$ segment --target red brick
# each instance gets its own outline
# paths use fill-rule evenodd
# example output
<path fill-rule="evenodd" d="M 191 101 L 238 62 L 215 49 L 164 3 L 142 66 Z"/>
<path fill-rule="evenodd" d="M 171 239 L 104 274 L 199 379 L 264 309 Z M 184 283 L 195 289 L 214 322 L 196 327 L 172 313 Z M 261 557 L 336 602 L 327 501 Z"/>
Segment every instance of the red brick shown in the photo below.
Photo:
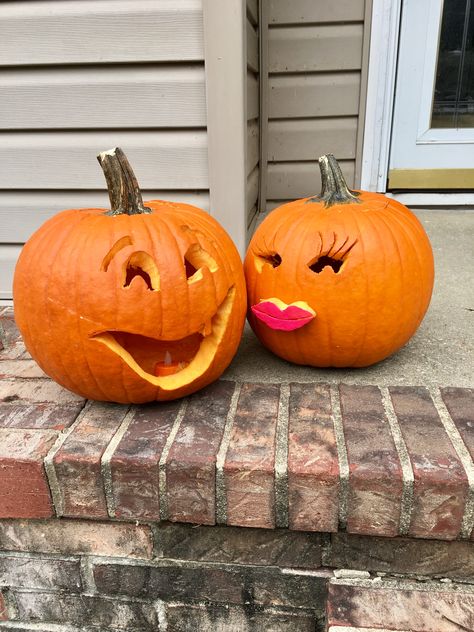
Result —
<path fill-rule="evenodd" d="M 474 389 L 462 388 L 441 388 L 441 394 L 450 415 L 460 434 L 469 452 L 472 460 L 474 457 Z M 469 538 L 474 539 L 474 528 Z"/>
<path fill-rule="evenodd" d="M 58 590 L 76 593 L 81 591 L 82 586 L 79 560 L 67 560 L 59 558 L 47 558 L 36 555 L 30 557 L 13 555 L 1 555 L 0 560 L 0 586 L 12 588 L 16 587 L 28 589 L 51 590 Z"/>
<path fill-rule="evenodd" d="M 46 430 L 24 430 L 0 429 L 0 518 L 39 518 L 50 517 L 54 514 L 47 480 L 43 464 L 43 460 L 55 442 L 57 433 Z"/>
<path fill-rule="evenodd" d="M 108 444 L 117 430 L 129 408 L 123 405 L 94 402 L 84 415 L 74 430 L 67 438 L 54 457 L 53 461 L 63 502 L 63 516 L 75 517 L 107 518 L 108 514 L 101 469 L 101 458 Z"/>
<path fill-rule="evenodd" d="M 230 525 L 269 528 L 275 527 L 275 483 L 274 479 L 275 445 L 280 389 L 278 385 L 245 383 L 242 387 L 235 416 L 224 466 L 224 473 L 227 501 L 227 522 Z"/>
<path fill-rule="evenodd" d="M 0 621 L 4 621 L 8 619 L 8 614 L 5 602 L 3 597 L 1 593 L 0 594 Z"/>
<path fill-rule="evenodd" d="M 474 389 L 462 388 L 441 388 L 441 394 L 450 415 L 460 434 L 472 458 L 474 459 Z"/>
<path fill-rule="evenodd" d="M 290 384 L 289 423 L 288 470 L 289 505 L 289 525 L 292 529 L 330 532 L 337 531 L 338 523 L 339 468 L 332 415 L 329 387 L 325 385 L 307 384 Z"/>
<path fill-rule="evenodd" d="M 31 359 L 27 360 L 22 358 L 23 359 L 15 360 L 0 360 L 0 379 L 15 379 L 19 378 L 30 379 L 49 379 L 39 366 Z"/>
<path fill-rule="evenodd" d="M 422 589 L 415 583 L 403 589 L 391 587 L 370 588 L 331 583 L 329 588 L 328 607 L 328 625 L 360 627 L 364 629 L 380 628 L 394 630 L 410 630 L 410 632 L 458 632 L 462 630 L 472 630 L 474 626 L 474 592 L 460 590 L 450 591 Z"/>
<path fill-rule="evenodd" d="M 138 407 L 128 428 L 118 445 L 111 459 L 110 464 L 112 480 L 112 488 L 117 518 L 132 519 L 160 520 L 159 489 L 159 463 L 167 438 L 182 402 L 165 402 Z"/>
<path fill-rule="evenodd" d="M 215 512 L 216 458 L 235 386 L 233 382 L 219 381 L 192 397 L 170 450 L 166 465 L 166 487 L 168 511 L 168 520 L 211 525 L 215 524 Z"/>
<path fill-rule="evenodd" d="M 0 360 L 15 359 L 19 358 L 26 351 L 25 347 L 15 323 L 12 309 L 8 308 L 0 314 L 0 324 L 2 328 L 2 341 L 3 350 L 0 345 Z"/>
<path fill-rule="evenodd" d="M 58 384 L 48 379 L 40 379 L 22 380 L 9 378 L 0 380 L 0 401 L 4 403 L 15 403 L 24 405 L 28 404 L 51 403 L 58 405 L 68 405 L 80 402 L 83 403 L 84 399 L 75 394 L 70 392 L 62 387 Z"/>
<path fill-rule="evenodd" d="M 264 632 L 315 632 L 317 623 L 314 613 L 291 611 L 280 611 L 233 606 L 212 604 L 172 604 L 166 604 L 168 630 L 176 632 L 214 632 L 254 630 Z"/>
<path fill-rule="evenodd" d="M 468 579 L 474 577 L 474 543 L 467 540 L 451 541 L 402 537 L 380 537 L 356 535 L 340 532 L 331 536 L 331 543 L 324 550 L 322 565 L 337 568 L 362 570 L 374 572 L 421 575 L 451 578 L 463 578 Z"/>
<path fill-rule="evenodd" d="M 384 410 L 380 390 L 374 386 L 354 386 L 342 385 L 338 388 L 340 392 L 341 412 L 349 466 L 349 489 L 347 513 L 347 532 L 373 535 L 398 536 L 402 493 L 402 469 Z"/>
<path fill-rule="evenodd" d="M 63 430 L 71 425 L 79 413 L 83 406 L 82 402 L 69 403 L 71 404 L 58 405 L 51 403 L 38 403 L 34 404 L 20 403 L 0 403 L 0 428 L 41 429 L 46 429 Z"/>
<path fill-rule="evenodd" d="M 446 433 L 433 403 L 425 388 L 395 387 L 390 389 L 392 401 L 409 454 L 414 476 L 414 489 L 413 510 L 409 532 L 410 536 L 444 539 L 454 539 L 459 535 L 468 491 L 467 475 Z"/>
<path fill-rule="evenodd" d="M 47 520 L 0 520 L 0 549 L 9 551 L 43 553 L 54 554 L 59 552 L 63 555 L 80 555 L 84 554 L 100 556 L 121 557 L 147 559 L 151 558 L 153 546 L 150 526 L 131 524 L 61 519 L 51 519 Z"/>
<path fill-rule="evenodd" d="M 110 600 L 91 595 L 77 595 L 64 593 L 42 592 L 30 592 L 15 590 L 13 594 L 17 605 L 19 619 L 34 623 L 38 621 L 36 629 L 40 631 L 39 623 L 43 622 L 61 624 L 65 623 L 80 626 L 80 630 L 85 630 L 88 625 L 98 630 L 125 630 L 129 632 L 155 632 L 158 628 L 158 623 L 156 611 L 152 603 L 142 603 L 125 600 Z"/>

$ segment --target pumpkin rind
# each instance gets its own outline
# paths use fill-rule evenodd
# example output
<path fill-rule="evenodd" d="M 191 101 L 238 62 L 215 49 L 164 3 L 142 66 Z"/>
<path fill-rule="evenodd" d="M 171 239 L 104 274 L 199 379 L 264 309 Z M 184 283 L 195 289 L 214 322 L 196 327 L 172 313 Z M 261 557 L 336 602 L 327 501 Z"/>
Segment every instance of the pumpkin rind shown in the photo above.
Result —
<path fill-rule="evenodd" d="M 87 398 L 125 403 L 137 403 L 178 398 L 200 389 L 218 378 L 231 361 L 240 341 L 246 310 L 245 285 L 240 257 L 230 238 L 221 226 L 205 212 L 193 206 L 162 201 L 146 202 L 147 213 L 106 215 L 106 209 L 66 210 L 48 220 L 26 243 L 16 267 L 14 281 L 14 299 L 15 317 L 29 352 L 47 374 L 67 388 Z M 213 355 L 208 351 L 202 373 L 195 368 L 189 381 L 181 378 L 192 362 L 192 357 L 181 374 L 143 377 L 100 337 L 106 335 L 139 340 L 143 351 L 148 340 L 164 350 L 163 345 L 184 349 L 187 343 L 175 342 L 198 337 L 200 345 L 212 331 L 212 323 L 223 304 L 226 310 L 225 321 L 221 318 L 221 334 Z M 185 254 L 191 248 L 204 250 L 218 266 L 212 271 L 204 264 L 193 283 L 186 277 Z M 149 287 L 146 281 L 147 271 L 139 273 L 138 260 L 155 278 Z"/>
<path fill-rule="evenodd" d="M 302 327 L 291 331 L 272 329 L 249 311 L 249 322 L 262 343 L 279 356 L 291 362 L 319 367 L 361 367 L 373 364 L 389 356 L 405 344 L 417 329 L 429 305 L 434 279 L 433 255 L 427 235 L 417 218 L 403 204 L 379 194 L 361 191 L 349 193 L 357 198 L 329 203 L 325 199 L 306 198 L 286 204 L 272 211 L 256 231 L 250 243 L 244 265 L 247 284 L 249 308 L 274 297 L 288 304 L 304 300 L 317 315 Z M 325 255 L 325 260 L 338 262 L 333 269 L 328 264 L 316 273 L 309 265 Z M 270 253 L 282 260 L 276 267 L 264 261 Z"/>

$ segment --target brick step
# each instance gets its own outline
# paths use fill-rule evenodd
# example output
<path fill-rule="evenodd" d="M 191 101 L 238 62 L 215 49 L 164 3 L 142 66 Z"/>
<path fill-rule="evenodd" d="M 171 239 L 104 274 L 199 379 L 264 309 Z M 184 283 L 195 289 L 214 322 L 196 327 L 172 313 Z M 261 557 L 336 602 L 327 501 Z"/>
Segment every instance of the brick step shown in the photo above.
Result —
<path fill-rule="evenodd" d="M 293 530 L 325 532 L 346 531 L 351 534 L 444 539 L 471 538 L 474 525 L 474 389 L 459 388 L 387 387 L 294 383 L 290 384 L 217 382 L 197 394 L 177 402 L 132 406 L 83 401 L 46 378 L 25 354 L 7 311 L 2 316 L 8 343 L 0 354 L 0 518 L 35 518 L 62 517 L 217 524 L 264 528 L 288 527 Z"/>

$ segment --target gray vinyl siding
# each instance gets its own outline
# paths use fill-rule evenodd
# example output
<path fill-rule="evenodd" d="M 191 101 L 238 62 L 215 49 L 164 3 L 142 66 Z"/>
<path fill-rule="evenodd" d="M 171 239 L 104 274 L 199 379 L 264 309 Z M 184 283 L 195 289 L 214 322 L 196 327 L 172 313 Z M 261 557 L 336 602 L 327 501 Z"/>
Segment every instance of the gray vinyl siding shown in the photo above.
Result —
<path fill-rule="evenodd" d="M 319 192 L 320 182 L 317 156 L 332 152 L 338 159 L 350 185 L 354 185 L 357 151 L 357 139 L 361 129 L 360 111 L 361 77 L 363 53 L 365 0 L 348 0 L 337 2 L 330 0 L 269 0 L 269 29 L 268 33 L 269 63 L 268 108 L 269 114 L 267 144 L 268 165 L 266 194 L 267 208 L 272 208 L 286 200 L 307 196 Z"/>
<path fill-rule="evenodd" d="M 258 14 L 258 0 L 247 0 L 246 38 L 247 42 L 247 144 L 246 168 L 247 178 L 246 203 L 246 218 L 247 232 L 251 233 L 258 211 L 259 177 L 260 173 L 259 160 L 259 133 L 260 129 L 259 112 L 259 37 Z"/>
<path fill-rule="evenodd" d="M 195 204 L 207 210 L 209 206 L 202 0 L 57 0 L 0 3 L 0 192 L 0 299 L 10 299 L 13 269 L 23 242 L 48 218 L 64 208 L 109 206 L 104 179 L 96 159 L 97 152 L 119 145 L 127 154 L 137 174 L 145 199 L 166 198 Z"/>

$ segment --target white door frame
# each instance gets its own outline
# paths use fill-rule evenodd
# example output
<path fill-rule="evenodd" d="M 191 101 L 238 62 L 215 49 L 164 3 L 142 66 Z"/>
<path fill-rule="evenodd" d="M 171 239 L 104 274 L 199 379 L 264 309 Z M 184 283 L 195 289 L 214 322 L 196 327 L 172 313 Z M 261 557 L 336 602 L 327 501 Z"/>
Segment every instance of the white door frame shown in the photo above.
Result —
<path fill-rule="evenodd" d="M 385 193 L 388 173 L 396 78 L 402 4 L 402 0 L 373 0 L 366 107 L 362 156 L 361 181 L 361 189 Z M 388 192 L 389 197 L 395 197 L 401 201 L 415 206 L 430 205 L 435 206 L 474 205 L 474 193 L 415 193 L 409 192 L 394 195 Z"/>
<path fill-rule="evenodd" d="M 361 188 L 373 191 L 385 192 L 388 171 L 391 131 L 395 89 L 401 10 L 401 0 L 374 0 L 372 12 L 366 108 L 365 118 L 364 137 L 362 155 Z"/>

